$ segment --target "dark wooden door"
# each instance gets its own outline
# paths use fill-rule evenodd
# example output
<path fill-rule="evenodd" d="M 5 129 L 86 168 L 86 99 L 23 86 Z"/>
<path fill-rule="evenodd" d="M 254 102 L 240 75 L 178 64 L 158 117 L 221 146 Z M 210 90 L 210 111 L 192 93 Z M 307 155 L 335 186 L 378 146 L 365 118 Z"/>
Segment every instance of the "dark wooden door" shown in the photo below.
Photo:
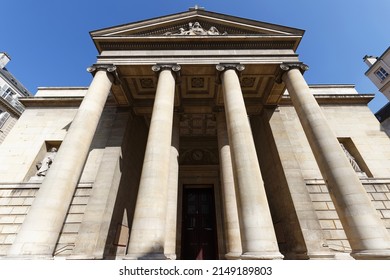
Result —
<path fill-rule="evenodd" d="M 183 208 L 182 249 L 181 258 L 185 260 L 200 260 L 207 259 L 209 260 L 216 259 L 217 252 L 216 241 L 216 233 L 215 210 L 213 189 L 210 187 L 185 187 L 183 194 Z"/>

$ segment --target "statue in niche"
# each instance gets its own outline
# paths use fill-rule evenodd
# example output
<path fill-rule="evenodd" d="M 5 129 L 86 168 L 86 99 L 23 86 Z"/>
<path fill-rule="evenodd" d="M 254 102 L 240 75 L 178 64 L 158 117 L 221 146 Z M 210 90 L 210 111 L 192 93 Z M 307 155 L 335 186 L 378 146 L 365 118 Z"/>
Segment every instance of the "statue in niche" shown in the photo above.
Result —
<path fill-rule="evenodd" d="M 226 35 L 228 33 L 224 32 L 223 34 L 220 33 L 216 27 L 212 26 L 211 26 L 209 30 L 205 30 L 204 27 L 203 29 L 199 22 L 195 22 L 195 23 L 190 22 L 188 25 L 188 30 L 181 28 L 180 27 L 179 32 L 176 33 L 168 32 L 163 35 Z"/>
<path fill-rule="evenodd" d="M 358 164 L 356 160 L 350 153 L 342 143 L 340 143 L 341 146 L 344 152 L 352 166 L 355 171 L 355 172 L 364 173 Z"/>
<path fill-rule="evenodd" d="M 45 176 L 53 162 L 54 159 L 57 153 L 57 148 L 53 147 L 54 148 L 51 148 L 49 152 L 48 151 L 45 157 L 42 161 L 37 163 L 36 166 L 37 169 L 36 176 L 43 177 Z"/>

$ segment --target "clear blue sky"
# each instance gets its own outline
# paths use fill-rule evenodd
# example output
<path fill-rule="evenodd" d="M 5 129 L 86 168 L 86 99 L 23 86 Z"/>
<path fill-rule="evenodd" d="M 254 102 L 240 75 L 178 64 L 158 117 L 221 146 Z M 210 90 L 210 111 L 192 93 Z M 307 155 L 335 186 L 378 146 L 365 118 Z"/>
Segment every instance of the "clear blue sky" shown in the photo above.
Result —
<path fill-rule="evenodd" d="M 6 67 L 34 94 L 39 86 L 88 86 L 92 77 L 85 69 L 96 61 L 97 52 L 89 35 L 89 31 L 184 11 L 197 4 L 211 11 L 303 29 L 306 31 L 298 51 L 301 60 L 310 66 L 310 70 L 304 74 L 308 84 L 355 84 L 359 93 L 376 93 L 376 98 L 369 105 L 374 112 L 384 105 L 387 101 L 364 74 L 367 68 L 362 58 L 367 54 L 377 56 L 381 55 L 390 45 L 389 19 L 390 15 L 390 0 L 384 0 L 264 0 L 211 0 L 207 1 L 175 0 L 152 0 L 148 1 L 124 0 L 68 0 L 64 1 L 48 0 L 1 0 L 1 28 L 0 50 L 8 53 L 12 60 Z"/>

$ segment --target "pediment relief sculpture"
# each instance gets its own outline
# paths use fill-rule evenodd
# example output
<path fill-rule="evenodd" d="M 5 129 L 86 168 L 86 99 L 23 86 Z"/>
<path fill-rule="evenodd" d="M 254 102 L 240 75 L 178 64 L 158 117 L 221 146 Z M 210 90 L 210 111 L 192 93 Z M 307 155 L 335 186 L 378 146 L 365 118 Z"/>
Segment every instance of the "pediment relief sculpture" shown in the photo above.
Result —
<path fill-rule="evenodd" d="M 168 32 L 163 35 L 226 35 L 227 33 L 228 32 L 221 33 L 216 27 L 212 26 L 207 30 L 203 28 L 202 27 L 199 22 L 195 22 L 195 23 L 190 22 L 188 25 L 188 29 L 182 28 L 180 28 L 178 32 Z"/>

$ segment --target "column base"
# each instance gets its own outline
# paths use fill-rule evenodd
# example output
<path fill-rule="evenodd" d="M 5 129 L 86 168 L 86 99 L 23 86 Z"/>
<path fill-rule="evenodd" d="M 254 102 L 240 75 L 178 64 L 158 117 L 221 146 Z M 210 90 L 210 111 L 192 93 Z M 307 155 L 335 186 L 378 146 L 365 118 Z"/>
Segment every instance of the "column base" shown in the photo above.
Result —
<path fill-rule="evenodd" d="M 171 260 L 176 260 L 177 258 L 176 254 L 166 254 L 165 257 L 166 255 L 166 259 Z"/>
<path fill-rule="evenodd" d="M 128 254 L 122 259 L 127 260 L 166 260 L 169 258 L 162 253 L 143 253 L 145 254 L 139 253 L 132 253 Z"/>
<path fill-rule="evenodd" d="M 230 252 L 226 254 L 225 253 L 225 258 L 228 260 L 237 260 L 241 259 L 241 257 L 242 253 L 240 252 Z"/>
<path fill-rule="evenodd" d="M 103 258 L 99 256 L 90 255 L 84 254 L 86 255 L 80 254 L 76 255 L 72 255 L 67 257 L 66 259 L 69 260 L 102 260 Z"/>
<path fill-rule="evenodd" d="M 384 249 L 386 250 L 370 250 L 352 251 L 350 254 L 354 259 L 359 260 L 385 260 L 390 259 L 390 250 L 388 249 Z"/>
<path fill-rule="evenodd" d="M 334 260 L 335 258 L 335 254 L 330 253 L 326 254 L 328 253 L 313 253 L 308 255 L 309 260 Z"/>
<path fill-rule="evenodd" d="M 3 257 L 4 260 L 54 260 L 54 257 L 51 255 L 8 255 Z"/>
<path fill-rule="evenodd" d="M 284 256 L 279 252 L 245 252 L 245 253 L 241 255 L 241 259 L 244 260 L 283 260 Z"/>

